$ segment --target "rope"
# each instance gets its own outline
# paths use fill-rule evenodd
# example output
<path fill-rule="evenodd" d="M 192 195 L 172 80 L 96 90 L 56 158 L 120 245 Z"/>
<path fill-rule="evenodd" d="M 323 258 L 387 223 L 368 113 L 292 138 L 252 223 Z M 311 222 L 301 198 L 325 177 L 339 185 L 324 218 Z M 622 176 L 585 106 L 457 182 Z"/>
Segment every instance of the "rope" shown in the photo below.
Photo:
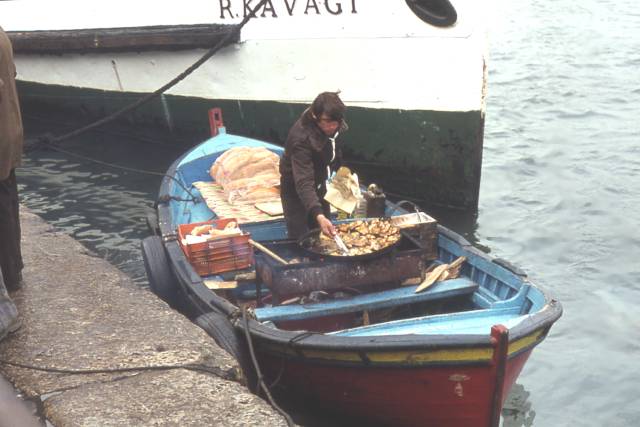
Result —
<path fill-rule="evenodd" d="M 173 135 L 171 138 L 171 142 L 160 142 L 156 139 L 145 137 L 139 134 L 127 133 L 110 129 L 94 129 L 93 131 L 103 134 L 130 139 L 134 141 L 158 146 L 169 149 L 175 149 L 175 143 L 183 145 L 193 144 L 193 141 L 182 140 L 177 140 Z M 31 120 L 59 126 L 63 126 L 68 129 L 73 129 L 76 125 L 75 123 L 59 120 L 55 120 L 41 117 L 41 116 L 24 113 L 23 112 L 22 117 Z M 28 151 L 28 145 L 32 143 L 31 139 L 25 141 L 25 151 Z M 49 135 L 51 139 L 53 136 Z"/>
<path fill-rule="evenodd" d="M 289 414 L 283 410 L 280 406 L 278 406 L 270 392 L 269 387 L 265 382 L 258 363 L 249 330 L 247 309 L 244 306 L 241 311 L 237 309 L 232 312 L 227 316 L 230 322 L 233 324 L 240 320 L 241 317 L 243 321 L 245 337 L 248 345 L 248 349 L 251 357 L 251 361 L 256 372 L 256 375 L 258 379 L 258 389 L 255 394 L 262 388 L 271 406 L 284 417 L 289 427 L 296 426 Z M 207 313 L 201 308 L 197 309 L 203 314 Z"/>
<path fill-rule="evenodd" d="M 160 198 L 156 203 L 166 203 L 170 200 L 187 201 L 197 203 L 201 200 L 194 195 L 186 186 L 173 176 L 164 173 L 122 166 L 102 161 L 92 158 L 70 151 L 61 148 L 53 145 L 48 145 L 48 148 L 86 161 L 113 168 L 141 174 L 146 174 L 170 178 L 176 183 L 187 193 L 191 196 L 191 199 L 183 199 L 173 196 L 169 196 L 165 198 Z"/>
<path fill-rule="evenodd" d="M 230 372 L 218 368 L 201 365 L 161 365 L 115 368 L 93 369 L 74 369 L 51 367 L 44 367 L 11 361 L 0 359 L 0 364 L 8 365 L 21 368 L 47 372 L 77 375 L 107 373 L 119 373 L 137 371 L 152 371 L 163 370 L 184 369 L 209 373 L 226 380 L 236 380 L 236 377 Z"/>
<path fill-rule="evenodd" d="M 289 427 L 296 426 L 291 418 L 283 409 L 278 406 L 272 396 L 261 372 L 254 350 L 252 341 L 249 330 L 249 326 L 247 316 L 246 307 L 242 307 L 242 315 L 245 335 L 249 349 L 249 352 L 257 375 L 260 388 L 263 390 L 273 408 L 281 414 L 285 419 Z"/>
<path fill-rule="evenodd" d="M 198 60 L 176 77 L 155 91 L 146 95 L 140 99 L 108 116 L 98 120 L 90 124 L 60 136 L 52 136 L 46 135 L 35 140 L 45 140 L 44 142 L 49 144 L 62 142 L 62 141 L 76 137 L 90 130 L 94 129 L 111 122 L 130 112 L 158 96 L 178 83 L 193 72 L 225 46 L 231 42 L 232 38 L 238 36 L 241 30 L 248 21 L 256 15 L 256 12 L 269 0 L 261 0 L 242 21 L 238 24 L 222 39 L 212 48 L 208 51 Z"/>

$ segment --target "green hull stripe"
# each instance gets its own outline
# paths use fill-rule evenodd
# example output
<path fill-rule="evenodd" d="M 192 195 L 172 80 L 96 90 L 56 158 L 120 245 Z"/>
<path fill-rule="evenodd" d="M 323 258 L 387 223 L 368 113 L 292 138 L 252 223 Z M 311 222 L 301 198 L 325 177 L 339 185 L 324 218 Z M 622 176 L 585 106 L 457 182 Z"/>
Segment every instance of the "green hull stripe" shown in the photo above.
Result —
<path fill-rule="evenodd" d="M 468 210 L 477 210 L 482 156 L 484 117 L 480 111 L 458 112 L 426 111 L 351 107 L 347 111 L 347 120 L 351 129 L 344 136 L 346 143 L 345 160 L 360 175 L 362 182 L 379 182 L 386 191 L 422 200 L 429 206 L 445 206 Z M 269 101 L 211 100 L 201 98 L 167 95 L 162 98 L 157 98 L 130 114 L 128 120 L 134 123 L 160 125 L 173 131 L 193 133 L 202 139 L 208 137 L 209 131 L 206 111 L 213 107 L 221 107 L 228 132 L 282 144 L 286 138 L 288 129 L 307 106 Z M 97 119 L 115 111 L 140 98 L 140 94 L 18 82 L 23 109 L 30 110 L 53 108 L 57 110 L 81 111 Z"/>

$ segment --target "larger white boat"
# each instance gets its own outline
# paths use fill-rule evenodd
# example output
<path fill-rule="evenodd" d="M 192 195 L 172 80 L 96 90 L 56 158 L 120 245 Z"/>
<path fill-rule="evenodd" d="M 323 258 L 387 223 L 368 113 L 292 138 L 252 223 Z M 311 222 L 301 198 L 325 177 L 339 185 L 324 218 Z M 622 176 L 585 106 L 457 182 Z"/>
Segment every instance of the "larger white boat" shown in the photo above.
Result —
<path fill-rule="evenodd" d="M 477 208 L 482 158 L 486 81 L 486 36 L 484 2 L 465 0 L 268 0 L 243 28 L 239 36 L 181 82 L 134 114 L 135 120 L 159 122 L 171 129 L 202 129 L 201 110 L 220 105 L 224 110 L 228 130 L 282 144 L 294 120 L 320 91 L 339 91 L 348 108 L 347 161 L 368 180 L 380 182 L 386 190 L 425 200 L 427 204 L 472 209 Z M 84 2 L 66 0 L 54 2 L 0 2 L 0 23 L 13 39 L 21 95 L 24 109 L 35 105 L 66 109 L 80 109 L 89 114 L 106 114 L 164 85 L 191 65 L 257 5 L 259 0 L 197 0 L 142 2 Z"/>

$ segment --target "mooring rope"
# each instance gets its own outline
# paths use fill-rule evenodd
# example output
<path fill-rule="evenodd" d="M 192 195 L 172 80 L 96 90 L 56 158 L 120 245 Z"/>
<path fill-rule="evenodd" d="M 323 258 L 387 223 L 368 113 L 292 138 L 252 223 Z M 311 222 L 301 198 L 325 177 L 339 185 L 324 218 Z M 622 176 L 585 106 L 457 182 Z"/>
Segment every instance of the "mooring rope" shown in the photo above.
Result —
<path fill-rule="evenodd" d="M 201 200 L 193 194 L 181 181 L 171 175 L 160 172 L 150 171 L 142 169 L 117 165 L 99 160 L 51 145 L 47 148 L 87 161 L 109 167 L 126 171 L 170 178 L 182 188 L 185 192 L 191 196 L 191 200 L 186 200 L 171 196 L 162 197 L 157 200 L 157 203 L 165 203 L 171 200 L 187 201 L 197 203 Z"/>
<path fill-rule="evenodd" d="M 173 79 L 155 91 L 146 95 L 140 99 L 117 111 L 108 116 L 75 130 L 59 136 L 54 136 L 47 134 L 35 138 L 29 142 L 36 145 L 41 144 L 55 144 L 80 135 L 86 132 L 104 125 L 111 122 L 132 111 L 163 93 L 184 79 L 229 43 L 233 37 L 238 36 L 242 28 L 246 25 L 249 20 L 256 16 L 256 12 L 269 0 L 261 0 L 241 22 L 233 27 L 233 29 L 222 38 L 215 46 L 210 49 L 199 59 Z"/>
<path fill-rule="evenodd" d="M 246 307 L 242 307 L 242 316 L 244 327 L 244 331 L 252 362 L 255 369 L 258 380 L 258 385 L 261 387 L 272 407 L 284 417 L 289 427 L 295 426 L 295 424 L 287 412 L 278 406 L 271 394 L 268 386 L 265 382 L 256 357 L 249 329 Z"/>
<path fill-rule="evenodd" d="M 244 26 L 268 0 L 261 0 L 242 21 L 238 24 L 221 40 L 188 68 L 162 87 L 114 113 L 92 123 L 60 136 L 54 136 L 50 132 L 25 141 L 25 151 L 33 151 L 45 147 L 49 149 L 101 165 L 132 172 L 170 178 L 185 190 L 192 198 L 192 202 L 196 203 L 200 200 L 176 178 L 164 173 L 116 165 L 78 154 L 55 145 L 66 140 L 76 137 L 113 121 L 155 98 L 184 79 L 214 55 L 234 37 L 238 35 Z M 161 203 L 167 201 L 157 201 Z"/>
<path fill-rule="evenodd" d="M 162 365 L 140 366 L 116 368 L 95 368 L 77 369 L 41 366 L 0 359 L 0 364 L 8 365 L 25 369 L 35 370 L 44 372 L 68 374 L 73 375 L 80 375 L 108 373 L 119 373 L 141 371 L 150 371 L 167 370 L 184 369 L 209 373 L 226 380 L 236 381 L 235 375 L 230 371 L 204 365 L 193 364 L 177 365 Z"/>

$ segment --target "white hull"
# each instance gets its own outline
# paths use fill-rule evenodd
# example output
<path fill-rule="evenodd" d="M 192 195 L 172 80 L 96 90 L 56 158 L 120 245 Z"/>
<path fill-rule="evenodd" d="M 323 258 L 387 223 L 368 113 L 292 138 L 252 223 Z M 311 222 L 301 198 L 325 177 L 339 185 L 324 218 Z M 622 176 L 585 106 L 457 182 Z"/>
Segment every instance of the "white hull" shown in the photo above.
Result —
<path fill-rule="evenodd" d="M 458 24 L 449 28 L 437 28 L 427 24 L 412 13 L 403 0 L 316 0 L 271 0 L 273 10 L 269 9 L 250 21 L 243 29 L 240 43 L 225 48 L 167 93 L 176 95 L 214 99 L 272 101 L 307 104 L 319 91 L 340 90 L 347 105 L 370 108 L 441 111 L 484 111 L 486 37 L 478 2 L 468 0 L 452 2 L 458 11 Z M 199 58 L 205 50 L 168 51 L 49 55 L 17 53 L 18 79 L 28 82 L 126 92 L 151 92 L 168 82 Z M 5 31 L 19 31 L 119 27 L 167 24 L 236 23 L 241 19 L 242 2 L 237 0 L 201 1 L 182 1 L 177 11 L 175 2 L 161 2 L 150 9 L 148 3 L 122 2 L 86 5 L 70 1 L 76 13 L 65 13 L 64 20 L 51 19 L 53 12 L 66 9 L 59 4 L 42 3 L 34 15 L 33 2 L 10 2 L 0 5 Z M 229 13 L 241 15 L 230 20 Z"/>

